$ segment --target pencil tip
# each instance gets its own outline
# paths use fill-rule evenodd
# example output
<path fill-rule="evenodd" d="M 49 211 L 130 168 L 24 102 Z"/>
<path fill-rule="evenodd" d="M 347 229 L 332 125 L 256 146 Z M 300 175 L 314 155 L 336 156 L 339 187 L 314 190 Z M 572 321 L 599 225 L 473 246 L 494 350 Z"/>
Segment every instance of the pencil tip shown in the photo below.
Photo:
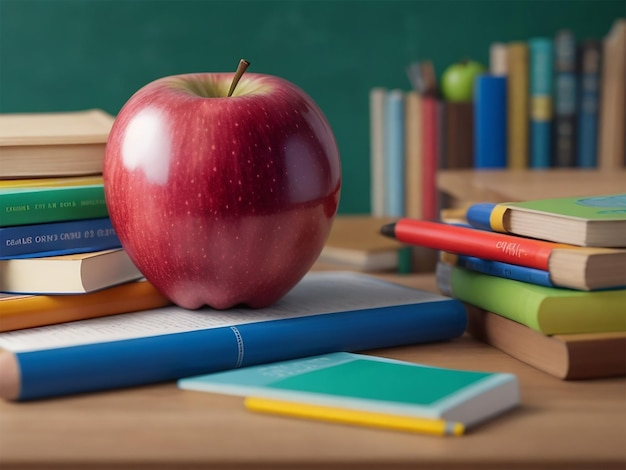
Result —
<path fill-rule="evenodd" d="M 390 224 L 386 224 L 381 227 L 380 232 L 381 234 L 388 237 L 395 238 L 395 223 L 388 223 Z"/>

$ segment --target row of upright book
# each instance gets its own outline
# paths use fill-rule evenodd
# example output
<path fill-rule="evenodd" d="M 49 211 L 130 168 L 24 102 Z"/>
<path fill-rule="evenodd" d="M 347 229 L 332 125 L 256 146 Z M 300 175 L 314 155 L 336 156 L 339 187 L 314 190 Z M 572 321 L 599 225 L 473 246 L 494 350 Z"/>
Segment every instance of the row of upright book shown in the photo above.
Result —
<path fill-rule="evenodd" d="M 475 78 L 473 101 L 453 102 L 441 98 L 433 64 L 429 61 L 413 63 L 406 69 L 413 89 L 409 91 L 375 86 L 370 92 L 371 213 L 375 216 L 393 216 L 404 215 L 435 220 L 438 214 L 435 179 L 438 170 L 466 168 L 539 169 L 562 167 L 616 169 L 626 167 L 626 79 L 626 19 L 616 21 L 604 39 L 593 41 L 579 41 L 570 30 L 558 31 L 555 36 L 508 43 L 495 43 L 491 46 L 489 71 Z"/>
<path fill-rule="evenodd" d="M 0 167 L 0 293 L 0 331 L 7 331 L 160 306 L 168 302 L 142 276 L 123 249 L 109 218 L 105 201 L 102 168 L 106 141 L 114 118 L 100 110 L 61 113 L 9 114 L 0 116 L 0 146 L 2 150 L 2 163 Z"/>
<path fill-rule="evenodd" d="M 431 222 L 401 218 L 395 225 L 394 238 L 405 243 L 439 251 L 440 257 L 436 268 L 437 284 L 442 292 L 464 302 L 468 308 L 468 330 L 472 335 L 537 368 L 563 379 L 584 379 L 626 375 L 626 193 L 594 197 L 573 197 L 498 204 L 477 204 L 470 206 L 463 221 Z"/>

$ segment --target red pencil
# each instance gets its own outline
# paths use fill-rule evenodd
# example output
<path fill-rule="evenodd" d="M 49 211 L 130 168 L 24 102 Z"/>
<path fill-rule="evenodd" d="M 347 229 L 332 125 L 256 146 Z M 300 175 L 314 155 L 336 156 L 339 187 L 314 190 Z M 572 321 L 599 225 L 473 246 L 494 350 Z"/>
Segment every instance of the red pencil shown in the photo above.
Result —
<path fill-rule="evenodd" d="M 388 224 L 382 227 L 381 233 L 386 236 L 394 238 L 403 243 L 431 248 L 457 254 L 471 255 L 485 259 L 529 267 L 549 271 L 549 261 L 554 249 L 566 249 L 579 248 L 573 246 L 497 233 L 434 222 L 406 218 L 402 218 L 395 223 Z"/>

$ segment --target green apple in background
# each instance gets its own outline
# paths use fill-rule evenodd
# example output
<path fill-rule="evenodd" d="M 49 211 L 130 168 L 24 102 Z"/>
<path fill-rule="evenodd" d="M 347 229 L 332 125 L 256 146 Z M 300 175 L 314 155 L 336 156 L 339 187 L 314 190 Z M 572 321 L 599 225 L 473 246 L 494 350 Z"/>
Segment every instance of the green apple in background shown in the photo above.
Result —
<path fill-rule="evenodd" d="M 474 80 L 477 76 L 486 72 L 486 68 L 481 64 L 475 61 L 469 60 L 464 60 L 459 63 L 451 64 L 444 72 L 441 79 L 441 90 L 445 100 L 453 102 L 465 102 L 472 101 Z"/>

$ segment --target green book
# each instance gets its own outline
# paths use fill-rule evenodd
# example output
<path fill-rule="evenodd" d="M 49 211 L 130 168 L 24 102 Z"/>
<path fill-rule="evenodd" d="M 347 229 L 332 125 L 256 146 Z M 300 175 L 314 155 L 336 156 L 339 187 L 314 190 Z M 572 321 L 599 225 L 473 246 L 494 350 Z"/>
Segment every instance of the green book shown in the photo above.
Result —
<path fill-rule="evenodd" d="M 408 362 L 352 353 L 339 352 L 187 378 L 178 381 L 178 386 L 183 389 L 279 400 L 281 404 L 289 403 L 301 406 L 316 406 L 316 412 L 325 409 L 335 410 L 333 416 L 342 416 L 336 410 L 346 410 L 363 413 L 366 417 L 370 413 L 391 417 L 407 417 L 461 423 L 464 428 L 471 427 L 518 405 L 520 400 L 519 386 L 516 377 L 511 374 L 460 370 L 427 366 Z M 338 421 L 342 419 L 328 419 Z"/>
<path fill-rule="evenodd" d="M 437 266 L 436 276 L 438 288 L 445 294 L 467 303 L 525 325 L 545 335 L 612 332 L 626 331 L 626 289 L 590 291 L 582 291 L 553 287 L 548 287 L 485 274 L 440 262 Z"/>
<path fill-rule="evenodd" d="M 626 193 L 586 197 L 566 197 L 494 204 L 481 203 L 473 205 L 468 209 L 467 218 L 469 223 L 477 227 L 497 231 L 573 245 L 596 247 L 626 247 Z"/>
<path fill-rule="evenodd" d="M 37 187 L 0 187 L 0 227 L 83 219 L 105 217 L 109 216 L 105 201 L 103 184 L 92 184 L 88 185 Z"/>

